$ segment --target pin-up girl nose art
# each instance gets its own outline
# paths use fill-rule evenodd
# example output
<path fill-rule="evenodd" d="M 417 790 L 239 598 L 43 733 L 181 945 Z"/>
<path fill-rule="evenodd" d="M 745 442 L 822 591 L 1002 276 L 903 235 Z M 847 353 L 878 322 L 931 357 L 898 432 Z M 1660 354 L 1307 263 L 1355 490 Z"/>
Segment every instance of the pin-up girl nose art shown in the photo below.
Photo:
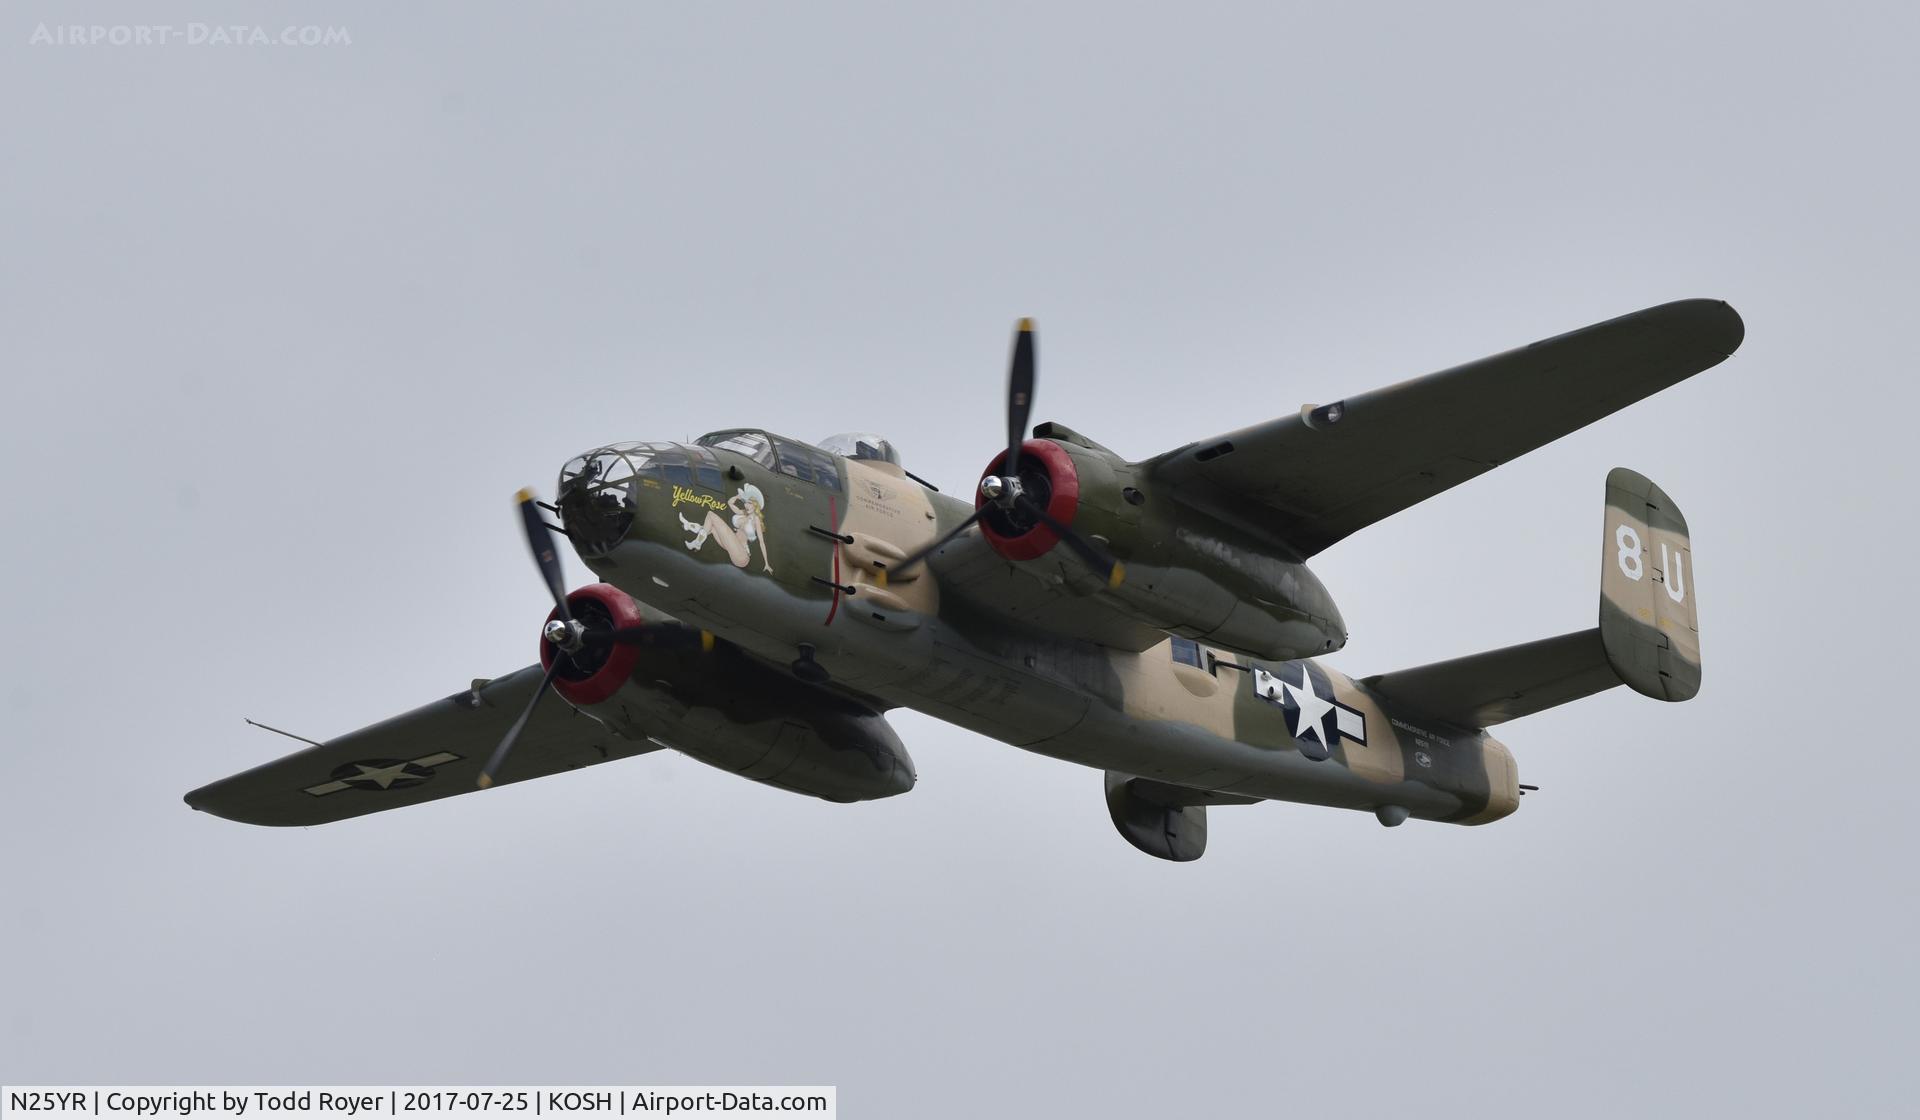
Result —
<path fill-rule="evenodd" d="M 697 523 L 680 514 L 680 520 L 684 529 L 693 536 L 685 545 L 690 552 L 697 552 L 710 540 L 719 543 L 735 567 L 745 568 L 748 564 L 753 544 L 758 542 L 763 571 L 771 573 L 772 569 L 767 550 L 764 517 L 765 498 L 761 490 L 750 482 L 737 490 L 727 503 L 732 518 L 723 518 L 718 510 L 709 510 L 701 522 Z"/>

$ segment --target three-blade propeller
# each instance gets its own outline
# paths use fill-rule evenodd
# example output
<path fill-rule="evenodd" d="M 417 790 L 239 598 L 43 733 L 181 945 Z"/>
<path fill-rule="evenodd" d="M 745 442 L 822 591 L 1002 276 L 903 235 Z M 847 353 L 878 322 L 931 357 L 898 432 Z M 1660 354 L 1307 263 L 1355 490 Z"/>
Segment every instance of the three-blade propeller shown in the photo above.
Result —
<path fill-rule="evenodd" d="M 709 633 L 675 625 L 637 626 L 597 630 L 573 617 L 566 600 L 564 578 L 554 538 L 531 489 L 523 489 L 516 495 L 530 551 L 555 603 L 555 617 L 547 623 L 542 636 L 555 647 L 549 667 L 532 698 L 489 757 L 477 780 L 478 788 L 488 789 L 563 665 L 587 648 L 617 644 L 669 648 L 713 648 L 713 637 Z"/>
<path fill-rule="evenodd" d="M 999 475 L 991 475 L 981 480 L 980 491 L 985 501 L 961 523 L 929 545 L 920 548 L 892 566 L 894 571 L 904 571 L 920 563 L 974 526 L 992 510 L 1018 511 L 1051 530 L 1092 569 L 1104 576 L 1109 587 L 1118 586 L 1125 573 L 1123 567 L 1071 527 L 1050 515 L 1045 508 L 1025 493 L 1019 475 L 1020 457 L 1028 426 L 1037 377 L 1036 336 L 1032 318 L 1022 318 L 1017 325 L 1009 367 L 1007 390 L 1008 449 Z"/>

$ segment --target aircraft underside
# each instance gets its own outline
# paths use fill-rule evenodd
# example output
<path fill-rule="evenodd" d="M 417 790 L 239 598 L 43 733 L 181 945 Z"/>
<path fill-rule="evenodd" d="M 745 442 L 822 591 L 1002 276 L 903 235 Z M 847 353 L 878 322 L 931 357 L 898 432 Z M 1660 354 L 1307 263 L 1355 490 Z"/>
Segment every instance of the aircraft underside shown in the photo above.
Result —
<path fill-rule="evenodd" d="M 1207 807 L 1282 801 L 1368 811 L 1389 827 L 1414 819 L 1479 825 L 1514 813 L 1524 792 L 1512 754 L 1486 728 L 1620 684 L 1658 700 L 1688 700 L 1701 685 L 1698 622 L 1689 529 L 1675 502 L 1644 476 L 1619 467 L 1606 477 L 1598 625 L 1537 642 L 1355 680 L 1319 663 L 1349 640 L 1341 613 L 1306 561 L 1349 534 L 1725 359 L 1744 336 L 1739 317 L 1722 302 L 1698 300 L 1662 305 L 1496 356 L 1131 461 L 1060 423 L 1027 427 L 1036 364 L 1031 321 L 1017 330 L 1008 385 L 1008 447 L 989 464 L 969 503 L 947 496 L 904 470 L 888 440 L 844 435 L 817 447 L 758 429 L 728 429 L 691 444 L 617 443 L 578 454 L 563 467 L 555 505 L 519 496 L 526 537 L 556 606 L 541 631 L 540 663 L 187 794 L 189 805 L 233 819 L 278 826 L 323 823 L 668 748 L 759 782 L 844 803 L 899 795 L 918 780 L 913 762 L 884 715 L 906 706 L 1023 749 L 1100 770 L 1111 820 L 1129 843 L 1161 859 L 1191 860 L 1206 850 Z M 555 531 L 603 582 L 567 591 Z"/>

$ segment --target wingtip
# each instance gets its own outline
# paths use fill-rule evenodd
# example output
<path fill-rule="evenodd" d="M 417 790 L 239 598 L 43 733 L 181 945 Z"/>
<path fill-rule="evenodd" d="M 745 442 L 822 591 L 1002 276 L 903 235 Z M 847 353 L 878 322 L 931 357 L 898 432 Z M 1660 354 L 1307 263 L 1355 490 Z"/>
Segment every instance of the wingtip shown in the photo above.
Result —
<path fill-rule="evenodd" d="M 1644 315 L 1662 315 L 1669 328 L 1681 331 L 1689 342 L 1723 356 L 1731 356 L 1743 343 L 1746 331 L 1743 318 L 1728 301 L 1714 298 L 1692 298 L 1651 308 Z"/>
<path fill-rule="evenodd" d="M 188 808 L 214 818 L 242 824 L 266 827 L 301 826 L 324 822 L 298 819 L 294 820 L 276 819 L 273 813 L 250 799 L 236 794 L 229 778 L 195 789 L 183 795 L 182 801 Z"/>
<path fill-rule="evenodd" d="M 1721 312 L 1726 334 L 1725 352 L 1730 355 L 1743 343 L 1746 331 L 1743 316 L 1725 300 L 1716 301 Z"/>

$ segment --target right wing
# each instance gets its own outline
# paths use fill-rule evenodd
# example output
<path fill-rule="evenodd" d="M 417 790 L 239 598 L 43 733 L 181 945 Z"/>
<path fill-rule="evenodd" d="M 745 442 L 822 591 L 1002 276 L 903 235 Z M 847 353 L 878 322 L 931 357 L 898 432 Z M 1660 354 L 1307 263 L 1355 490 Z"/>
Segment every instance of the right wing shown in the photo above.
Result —
<path fill-rule="evenodd" d="M 370 726 L 197 789 L 184 796 L 189 807 L 243 823 L 286 826 L 319 824 L 475 791 L 480 768 L 539 686 L 544 671 L 536 664 Z M 661 749 L 655 742 L 628 740 L 556 696 L 547 699 L 535 713 L 494 784 L 505 784 Z"/>
<path fill-rule="evenodd" d="M 1660 305 L 1500 354 L 1179 448 L 1143 463 L 1170 499 L 1212 512 L 1234 523 L 1254 525 L 1294 549 L 1304 559 L 1365 527 L 1721 362 L 1741 344 L 1745 330 L 1738 313 L 1722 301 L 1698 299 Z"/>

